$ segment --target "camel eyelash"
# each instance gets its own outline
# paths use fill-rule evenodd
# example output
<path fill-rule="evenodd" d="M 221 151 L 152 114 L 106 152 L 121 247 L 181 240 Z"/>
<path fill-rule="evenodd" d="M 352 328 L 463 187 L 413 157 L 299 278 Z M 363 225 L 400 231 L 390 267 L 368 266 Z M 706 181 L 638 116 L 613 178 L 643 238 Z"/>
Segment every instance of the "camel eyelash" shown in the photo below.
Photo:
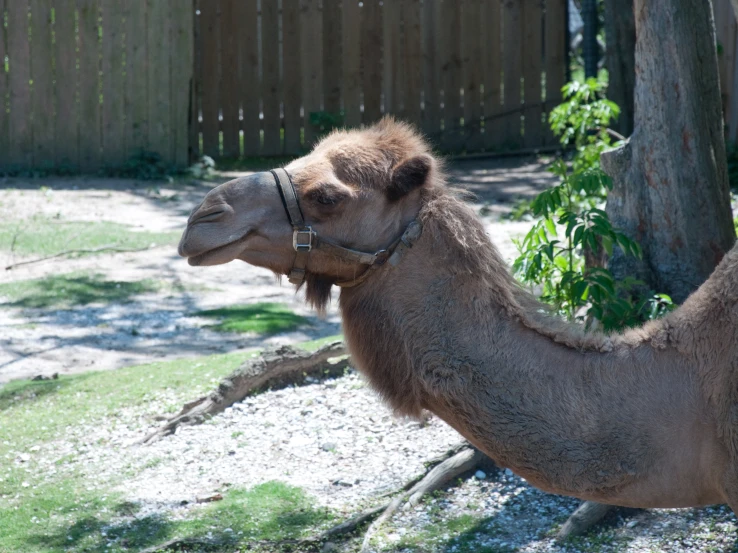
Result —
<path fill-rule="evenodd" d="M 331 207 L 340 203 L 346 196 L 346 195 L 336 191 L 326 190 L 322 188 L 309 191 L 306 195 L 309 199 L 323 206 Z"/>

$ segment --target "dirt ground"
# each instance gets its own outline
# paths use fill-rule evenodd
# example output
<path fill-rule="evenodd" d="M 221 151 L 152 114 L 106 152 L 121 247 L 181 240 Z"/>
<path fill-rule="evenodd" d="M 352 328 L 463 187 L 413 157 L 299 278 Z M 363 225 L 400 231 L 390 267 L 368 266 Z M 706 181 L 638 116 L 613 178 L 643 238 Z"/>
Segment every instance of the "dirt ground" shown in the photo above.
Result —
<path fill-rule="evenodd" d="M 116 253 L 74 258 L 60 258 L 0 271 L 0 283 L 41 278 L 78 271 L 99 274 L 107 280 L 138 282 L 148 278 L 160 283 L 158 291 L 137 296 L 124 303 L 91 304 L 67 309 L 25 309 L 5 306 L 0 310 L 0 384 L 15 379 L 109 369 L 165 358 L 200 355 L 308 340 L 340 333 L 340 319 L 334 305 L 322 319 L 303 305 L 302 297 L 287 281 L 279 282 L 272 273 L 238 262 L 203 269 L 189 266 L 170 244 L 135 253 Z M 0 215 L 3 221 L 31 221 L 32 216 L 40 214 L 66 221 L 106 221 L 125 224 L 142 231 L 182 231 L 189 213 L 212 186 L 246 173 L 224 173 L 216 181 L 167 184 L 92 178 L 0 179 Z M 459 161 L 450 164 L 452 183 L 476 194 L 473 204 L 507 261 L 516 255 L 510 238 L 524 234 L 530 223 L 505 221 L 503 217 L 518 198 L 530 198 L 556 181 L 546 170 L 546 159 L 513 157 Z M 198 310 L 265 301 L 283 303 L 310 320 L 310 324 L 295 331 L 266 338 L 239 334 L 219 333 L 205 327 L 213 321 L 192 315 Z M 0 252 L 1 267 L 33 258 Z"/>

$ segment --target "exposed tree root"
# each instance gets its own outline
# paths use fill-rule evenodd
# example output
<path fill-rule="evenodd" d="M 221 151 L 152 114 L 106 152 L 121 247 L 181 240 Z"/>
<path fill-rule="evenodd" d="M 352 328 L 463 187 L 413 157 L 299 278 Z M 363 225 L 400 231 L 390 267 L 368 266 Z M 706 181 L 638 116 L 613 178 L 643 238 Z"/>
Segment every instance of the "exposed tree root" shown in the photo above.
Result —
<path fill-rule="evenodd" d="M 482 468 L 490 471 L 493 466 L 492 461 L 481 452 L 466 442 L 462 442 L 442 455 L 433 459 L 427 463 L 428 470 L 422 477 L 411 480 L 409 484 L 402 487 L 400 493 L 390 501 L 362 512 L 348 520 L 325 531 L 303 541 L 303 543 L 322 542 L 334 537 L 352 533 L 365 524 L 371 522 L 364 536 L 361 551 L 365 551 L 372 537 L 385 521 L 391 518 L 396 511 L 413 506 L 420 502 L 423 496 L 448 485 L 456 478 L 475 469 Z"/>
<path fill-rule="evenodd" d="M 223 381 L 214 392 L 185 404 L 180 412 L 168 419 L 164 425 L 144 438 L 140 443 L 149 444 L 174 433 L 178 427 L 185 425 L 197 425 L 222 412 L 231 405 L 242 400 L 251 393 L 267 388 L 277 388 L 301 382 L 309 375 L 336 376 L 342 374 L 349 364 L 346 358 L 330 364 L 329 359 L 345 356 L 347 352 L 342 342 L 333 342 L 313 353 L 300 351 L 288 346 L 267 350 L 254 359 L 246 361 L 231 375 Z"/>
<path fill-rule="evenodd" d="M 562 527 L 557 534 L 556 539 L 559 543 L 570 537 L 583 534 L 607 515 L 611 511 L 616 507 L 590 501 L 586 501 L 573 513 Z"/>

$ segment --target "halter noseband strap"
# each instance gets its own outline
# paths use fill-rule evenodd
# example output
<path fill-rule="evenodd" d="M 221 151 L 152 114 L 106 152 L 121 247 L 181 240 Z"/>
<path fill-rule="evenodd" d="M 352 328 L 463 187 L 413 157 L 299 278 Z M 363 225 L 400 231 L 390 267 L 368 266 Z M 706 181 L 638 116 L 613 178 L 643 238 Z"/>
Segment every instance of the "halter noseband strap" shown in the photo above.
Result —
<path fill-rule="evenodd" d="M 390 247 L 385 250 L 380 250 L 374 253 L 369 253 L 344 247 L 324 239 L 319 239 L 317 234 L 310 225 L 306 225 L 290 175 L 282 168 L 270 170 L 274 177 L 286 212 L 293 230 L 293 248 L 296 252 L 292 268 L 288 276 L 289 281 L 294 284 L 301 284 L 305 278 L 309 254 L 313 249 L 320 249 L 330 255 L 352 262 L 368 266 L 364 272 L 353 280 L 336 282 L 339 287 L 350 287 L 358 285 L 368 278 L 375 269 L 382 265 L 389 259 L 391 266 L 396 265 L 400 260 L 404 252 L 414 244 L 422 233 L 422 226 L 419 220 L 412 221 L 405 230 L 401 237 L 394 241 Z"/>

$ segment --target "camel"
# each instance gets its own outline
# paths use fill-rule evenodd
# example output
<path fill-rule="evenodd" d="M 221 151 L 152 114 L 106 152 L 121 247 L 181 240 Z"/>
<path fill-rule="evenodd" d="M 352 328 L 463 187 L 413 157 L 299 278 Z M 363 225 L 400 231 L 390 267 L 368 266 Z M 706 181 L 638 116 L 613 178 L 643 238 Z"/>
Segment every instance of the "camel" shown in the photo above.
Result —
<path fill-rule="evenodd" d="M 193 265 L 216 265 L 237 259 L 269 269 L 305 287 L 307 301 L 320 310 L 326 307 L 333 284 L 341 285 L 339 303 L 346 342 L 354 363 L 387 403 L 399 413 L 418 417 L 424 409 L 436 414 L 487 455 L 544 491 L 625 507 L 670 508 L 725 503 L 738 510 L 738 248 L 727 253 L 710 278 L 675 311 L 645 326 L 610 335 L 584 333 L 574 324 L 560 320 L 516 283 L 474 212 L 449 185 L 443 167 L 422 137 L 406 124 L 386 118 L 372 127 L 332 132 L 308 154 L 289 163 L 280 173 L 262 173 L 233 180 L 214 188 L 191 214 L 178 251 Z M 304 222 L 293 219 L 294 202 L 284 197 L 294 189 Z"/>

